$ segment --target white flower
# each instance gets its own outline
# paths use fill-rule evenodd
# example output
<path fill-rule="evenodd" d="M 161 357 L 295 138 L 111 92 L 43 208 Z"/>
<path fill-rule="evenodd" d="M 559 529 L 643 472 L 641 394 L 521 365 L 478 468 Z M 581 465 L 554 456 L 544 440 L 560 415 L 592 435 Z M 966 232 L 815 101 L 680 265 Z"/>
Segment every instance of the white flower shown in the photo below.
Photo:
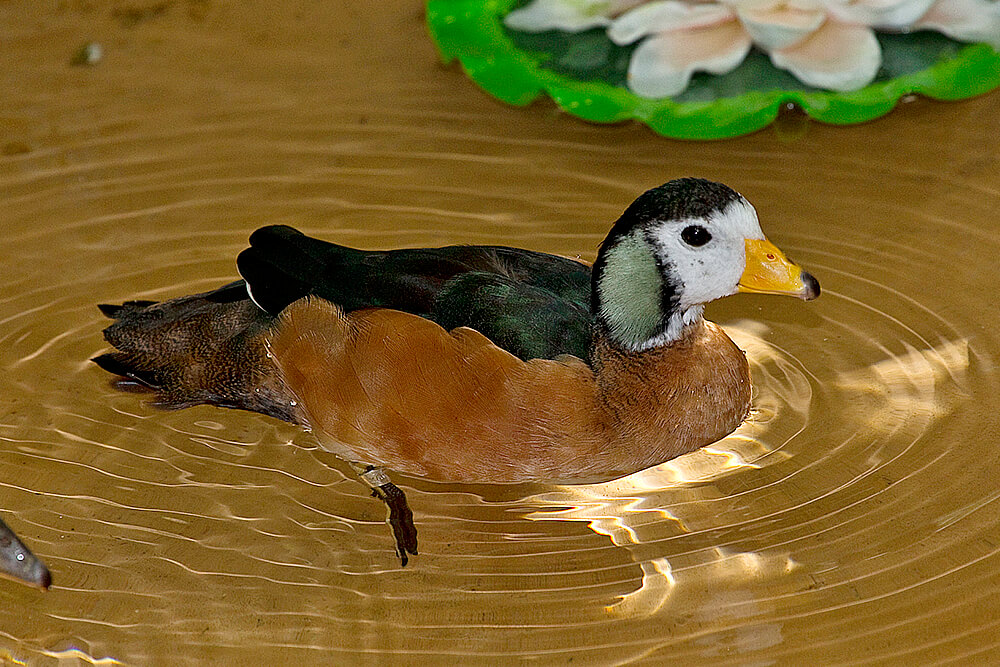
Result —
<path fill-rule="evenodd" d="M 959 41 L 972 42 L 984 42 L 990 44 L 995 50 L 1000 51 L 1000 3 L 996 0 L 939 0 L 914 24 L 913 29 L 933 29 Z"/>
<path fill-rule="evenodd" d="M 722 74 L 737 68 L 753 45 L 767 52 L 775 66 L 790 71 L 803 82 L 816 87 L 840 91 L 856 90 L 872 82 L 881 63 L 881 49 L 873 31 L 936 30 L 960 41 L 987 42 L 1000 51 L 1000 3 L 996 0 L 659 0 L 537 0 L 507 16 L 507 26 L 523 31 L 560 30 L 574 31 L 605 26 L 609 37 L 620 46 L 642 40 L 631 56 L 628 75 L 629 88 L 641 96 L 658 98 L 682 93 L 696 70 Z"/>
<path fill-rule="evenodd" d="M 505 24 L 512 29 L 528 32 L 538 32 L 555 29 L 571 32 L 577 32 L 596 27 L 610 26 L 613 18 L 630 9 L 642 4 L 648 0 L 533 0 L 535 1 L 508 14 L 505 18 Z"/>
<path fill-rule="evenodd" d="M 881 60 L 880 48 L 872 30 L 866 26 L 842 21 L 830 14 L 821 0 L 722 0 L 718 3 L 693 5 L 675 0 L 658 0 L 620 16 L 608 29 L 609 37 L 618 44 L 626 44 L 645 38 L 633 54 L 629 69 L 629 87 L 638 94 L 649 98 L 675 95 L 683 91 L 695 70 L 721 74 L 737 68 L 753 43 L 768 53 L 775 66 L 788 70 L 808 85 L 835 90 L 855 90 L 874 80 Z"/>

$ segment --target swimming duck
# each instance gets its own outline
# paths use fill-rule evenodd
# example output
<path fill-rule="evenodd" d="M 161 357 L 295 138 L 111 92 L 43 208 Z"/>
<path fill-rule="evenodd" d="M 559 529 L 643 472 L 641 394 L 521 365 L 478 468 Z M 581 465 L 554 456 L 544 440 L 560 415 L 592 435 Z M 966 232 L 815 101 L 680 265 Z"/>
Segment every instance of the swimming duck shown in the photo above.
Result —
<path fill-rule="evenodd" d="M 286 225 L 259 228 L 236 261 L 242 279 L 213 291 L 162 302 L 133 301 L 100 309 L 116 320 L 103 335 L 118 350 L 95 358 L 96 364 L 119 376 L 118 388 L 155 390 L 157 405 L 174 409 L 204 403 L 259 412 L 312 429 L 323 447 L 351 463 L 376 496 L 386 502 L 401 562 L 416 551 L 416 531 L 404 496 L 385 470 L 451 482 L 504 483 L 609 479 L 652 466 L 714 442 L 735 430 L 748 415 L 752 393 L 746 356 L 718 326 L 702 318 L 705 303 L 739 292 L 786 294 L 808 300 L 819 296 L 819 282 L 786 258 L 762 233 L 754 207 L 731 187 L 702 179 L 684 178 L 642 193 L 624 212 L 601 245 L 594 266 L 571 259 L 503 246 L 467 246 L 381 251 L 357 250 L 308 237 Z"/>
<path fill-rule="evenodd" d="M 51 584 L 51 575 L 44 563 L 40 560 L 29 550 L 12 530 L 0 518 L 0 575 L 46 590 Z"/>

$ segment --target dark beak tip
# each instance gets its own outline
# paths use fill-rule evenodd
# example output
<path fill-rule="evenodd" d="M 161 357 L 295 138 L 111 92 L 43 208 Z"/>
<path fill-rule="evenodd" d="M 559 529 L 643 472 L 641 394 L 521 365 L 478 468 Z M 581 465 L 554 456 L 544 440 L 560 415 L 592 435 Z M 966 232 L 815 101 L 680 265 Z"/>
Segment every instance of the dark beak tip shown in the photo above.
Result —
<path fill-rule="evenodd" d="M 801 277 L 805 287 L 805 291 L 803 299 L 808 301 L 813 300 L 819 297 L 821 293 L 820 285 L 817 279 L 807 272 L 803 272 Z"/>

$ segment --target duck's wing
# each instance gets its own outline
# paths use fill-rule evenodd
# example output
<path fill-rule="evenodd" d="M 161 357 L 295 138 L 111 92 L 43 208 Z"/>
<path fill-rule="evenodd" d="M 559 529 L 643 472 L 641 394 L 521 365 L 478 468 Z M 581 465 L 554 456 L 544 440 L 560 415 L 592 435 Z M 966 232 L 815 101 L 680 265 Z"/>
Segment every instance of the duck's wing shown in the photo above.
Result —
<path fill-rule="evenodd" d="M 542 253 L 499 246 L 450 246 L 441 248 L 382 251 L 362 251 L 311 238 L 288 226 L 271 226 L 258 229 L 250 238 L 251 246 L 238 257 L 238 267 L 253 299 L 261 308 L 275 316 L 302 296 L 315 295 L 340 306 L 346 313 L 366 308 L 389 308 L 425 317 L 448 329 L 464 326 L 479 330 L 494 343 L 521 358 L 552 358 L 563 353 L 588 358 L 592 320 L 590 312 L 590 268 L 581 262 Z"/>
<path fill-rule="evenodd" d="M 449 330 L 464 326 L 477 330 L 498 346 L 523 360 L 537 359 L 552 359 L 562 354 L 570 354 L 589 361 L 591 338 L 591 318 L 589 310 L 582 307 L 577 301 L 564 298 L 544 288 L 535 287 L 503 275 L 483 272 L 469 272 L 452 279 L 438 293 L 433 311 L 428 318 Z"/>
<path fill-rule="evenodd" d="M 362 309 L 349 314 L 323 298 L 303 298 L 282 311 L 267 334 L 267 347 L 280 379 L 302 411 L 303 418 L 325 448 L 348 461 L 371 462 L 397 472 L 440 480 L 507 483 L 558 477 L 559 468 L 586 469 L 604 441 L 594 372 L 577 358 L 519 360 L 470 328 L 447 330 L 427 319 L 393 309 Z"/>

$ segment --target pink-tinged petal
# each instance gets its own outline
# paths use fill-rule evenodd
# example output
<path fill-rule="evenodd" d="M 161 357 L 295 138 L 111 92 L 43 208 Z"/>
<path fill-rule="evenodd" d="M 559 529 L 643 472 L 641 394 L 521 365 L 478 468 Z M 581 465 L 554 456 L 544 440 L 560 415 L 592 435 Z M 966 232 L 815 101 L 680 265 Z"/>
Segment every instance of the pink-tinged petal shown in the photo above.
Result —
<path fill-rule="evenodd" d="M 957 40 L 969 42 L 985 42 L 991 44 L 995 49 L 1000 50 L 1000 2 L 990 2 L 986 0 L 939 0 L 913 27 L 917 29 L 927 28 L 936 30 Z"/>
<path fill-rule="evenodd" d="M 705 71 L 717 74 L 723 74 L 736 68 L 744 59 L 751 46 L 751 39 L 738 22 L 734 20 L 726 23 L 709 27 L 669 32 L 653 36 L 642 42 L 632 55 L 628 72 L 628 85 L 632 91 L 643 97 L 658 98 L 673 96 L 684 91 L 694 71 Z"/>
<path fill-rule="evenodd" d="M 611 16 L 615 17 L 625 12 L 648 2 L 650 0 L 608 0 L 608 5 L 606 13 Z"/>
<path fill-rule="evenodd" d="M 800 41 L 819 28 L 826 18 L 826 10 L 814 3 L 769 2 L 765 3 L 743 3 L 737 9 L 739 17 L 755 43 L 769 51 L 788 47 Z"/>
<path fill-rule="evenodd" d="M 789 48 L 775 51 L 770 54 L 772 61 L 777 67 L 791 71 L 800 80 L 812 86 L 837 91 L 850 91 L 859 89 L 870 83 L 876 75 L 881 61 L 881 50 L 873 32 L 867 27 L 850 25 L 827 21 L 820 29 L 801 42 Z"/>
<path fill-rule="evenodd" d="M 540 32 L 550 30 L 561 30 L 569 32 L 577 32 L 591 28 L 610 25 L 612 18 L 607 12 L 609 3 L 605 0 L 536 0 L 523 7 L 511 12 L 503 20 L 507 27 L 525 32 Z"/>
<path fill-rule="evenodd" d="M 622 45 L 631 43 L 645 36 L 665 32 L 701 28 L 720 24 L 732 20 L 736 14 L 724 6 L 713 3 L 697 4 L 693 5 L 675 0 L 660 0 L 645 4 L 622 15 L 616 19 L 608 30 L 608 36 L 617 44 Z"/>
<path fill-rule="evenodd" d="M 839 20 L 878 28 L 899 30 L 907 28 L 924 15 L 936 0 L 825 0 L 830 14 Z"/>

